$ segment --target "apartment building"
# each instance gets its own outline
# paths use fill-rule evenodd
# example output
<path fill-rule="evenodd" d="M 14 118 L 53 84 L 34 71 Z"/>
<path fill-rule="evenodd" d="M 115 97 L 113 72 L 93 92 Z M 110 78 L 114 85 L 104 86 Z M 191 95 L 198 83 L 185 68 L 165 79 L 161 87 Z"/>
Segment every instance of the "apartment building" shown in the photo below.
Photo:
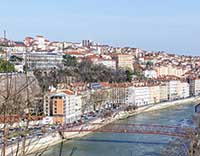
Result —
<path fill-rule="evenodd" d="M 126 103 L 131 106 L 135 104 L 135 87 L 132 85 L 130 85 L 127 90 L 128 94 L 127 92 L 127 98 Z"/>
<path fill-rule="evenodd" d="M 160 65 L 162 64 L 157 64 L 155 68 L 156 71 L 158 76 L 164 76 L 171 75 L 179 77 L 181 77 L 186 71 L 180 66 L 168 64 L 164 64 Z"/>
<path fill-rule="evenodd" d="M 191 96 L 195 96 L 200 95 L 200 78 L 193 78 L 189 80 L 190 90 L 190 94 Z"/>
<path fill-rule="evenodd" d="M 116 84 L 111 84 L 110 97 L 111 100 L 110 100 L 112 104 L 119 106 L 123 106 L 127 104 L 126 101 L 127 103 L 128 97 L 128 87 L 126 83 L 114 83 Z"/>
<path fill-rule="evenodd" d="M 149 87 L 147 86 L 135 86 L 134 103 L 136 106 L 143 106 L 149 104 L 150 104 L 150 100 Z"/>
<path fill-rule="evenodd" d="M 143 70 L 145 71 L 143 72 L 145 77 L 150 78 L 157 78 L 157 72 L 155 70 L 151 69 L 150 70 L 146 69 L 147 70 Z"/>
<path fill-rule="evenodd" d="M 178 99 L 180 94 L 179 95 L 178 89 L 180 85 L 180 81 L 178 80 L 170 80 L 166 82 L 168 86 L 168 99 L 170 100 L 174 100 Z"/>
<path fill-rule="evenodd" d="M 169 99 L 168 94 L 168 85 L 166 83 L 162 83 L 159 85 L 160 89 L 160 102 L 168 101 L 168 97 Z"/>
<path fill-rule="evenodd" d="M 112 57 L 116 62 L 117 68 L 120 69 L 118 68 L 125 69 L 129 69 L 134 70 L 133 67 L 133 56 L 128 54 L 113 54 Z"/>
<path fill-rule="evenodd" d="M 68 90 L 62 90 L 64 91 L 60 91 L 46 95 L 44 99 L 44 111 L 45 115 L 51 118 L 52 122 L 52 123 L 59 124 L 67 123 L 71 123 L 80 119 L 81 115 L 81 107 L 82 105 L 81 100 L 81 96 L 79 96 L 75 95 L 72 91 Z"/>
<path fill-rule="evenodd" d="M 156 71 L 158 76 L 168 75 L 168 67 L 164 65 L 157 65 L 155 68 Z"/>
<path fill-rule="evenodd" d="M 62 53 L 50 52 L 32 52 L 27 54 L 25 53 L 19 53 L 13 54 L 16 56 L 20 58 L 23 58 L 23 60 L 27 59 L 27 62 L 29 69 L 49 69 L 53 68 L 62 67 L 63 64 L 62 59 L 63 61 L 63 57 Z"/>
<path fill-rule="evenodd" d="M 178 93 L 180 98 L 186 98 L 190 96 L 190 90 L 189 92 L 190 88 L 189 83 L 185 81 L 181 81 L 179 86 L 178 89 Z"/>
<path fill-rule="evenodd" d="M 150 84 L 148 85 L 149 89 L 149 104 L 153 104 L 161 102 L 160 101 L 160 88 L 159 84 Z"/>

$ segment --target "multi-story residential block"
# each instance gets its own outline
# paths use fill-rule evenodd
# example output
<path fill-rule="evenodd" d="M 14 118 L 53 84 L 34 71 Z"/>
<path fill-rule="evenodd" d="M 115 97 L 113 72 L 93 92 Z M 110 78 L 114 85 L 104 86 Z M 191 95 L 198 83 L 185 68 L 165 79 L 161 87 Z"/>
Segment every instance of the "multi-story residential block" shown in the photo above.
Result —
<path fill-rule="evenodd" d="M 118 83 L 120 84 L 114 83 L 116 84 L 111 84 L 110 101 L 113 105 L 119 106 L 123 106 L 127 104 L 126 101 L 127 103 L 128 95 L 128 88 L 127 84 L 123 83 Z"/>
<path fill-rule="evenodd" d="M 67 123 L 71 123 L 80 119 L 81 115 L 81 105 L 82 107 L 81 100 L 81 96 L 79 96 L 75 95 L 72 91 L 68 90 L 62 90 L 64 91 L 60 91 L 46 95 L 44 99 L 44 114 L 49 117 L 51 117 L 53 123 L 61 123 L 59 124 Z"/>
<path fill-rule="evenodd" d="M 169 100 L 174 100 L 178 99 L 180 94 L 179 95 L 178 89 L 180 85 L 180 81 L 178 80 L 169 80 L 167 81 L 168 89 L 168 96 Z"/>
<path fill-rule="evenodd" d="M 158 63 L 160 64 L 156 64 L 155 70 L 156 70 L 158 76 L 163 76 L 172 75 L 177 77 L 181 77 L 184 73 L 186 73 L 187 70 L 182 66 L 178 65 L 174 65 L 165 63 L 161 64 L 163 63 Z"/>
<path fill-rule="evenodd" d="M 148 85 L 149 89 L 149 104 L 153 104 L 161 102 L 160 101 L 160 88 L 159 84 L 150 84 Z"/>
<path fill-rule="evenodd" d="M 126 103 L 129 105 L 134 105 L 135 103 L 135 87 L 133 85 L 129 85 L 131 86 L 128 86 L 127 91 L 128 92 L 127 97 L 128 95 Z"/>
<path fill-rule="evenodd" d="M 160 86 L 160 102 L 168 101 L 168 97 L 169 99 L 168 94 L 168 85 L 165 83 L 161 83 Z"/>
<path fill-rule="evenodd" d="M 62 60 L 63 62 L 63 55 L 60 53 L 49 53 L 51 52 L 47 53 L 41 52 L 42 53 L 36 52 L 38 53 L 32 53 L 28 54 L 27 59 L 27 63 L 29 67 L 29 68 L 34 69 L 47 69 L 51 68 L 62 67 L 63 63 Z"/>
<path fill-rule="evenodd" d="M 150 104 L 150 100 L 149 87 L 147 86 L 135 86 L 135 94 L 134 98 L 135 96 L 134 102 L 135 106 L 142 106 Z"/>
<path fill-rule="evenodd" d="M 128 69 L 134 70 L 133 69 L 133 56 L 128 54 L 115 54 L 111 56 L 113 57 L 112 58 L 115 60 L 116 60 L 117 68 Z"/>
<path fill-rule="evenodd" d="M 150 70 L 146 69 L 145 71 L 144 69 L 144 76 L 148 78 L 157 78 L 157 72 L 155 70 L 151 69 Z"/>
<path fill-rule="evenodd" d="M 63 63 L 63 57 L 62 53 L 48 52 L 32 52 L 27 54 L 25 53 L 21 53 L 15 54 L 15 55 L 24 59 L 24 62 L 26 58 L 27 60 L 27 62 L 29 69 L 49 69 L 53 68 L 62 67 Z"/>
<path fill-rule="evenodd" d="M 10 48 L 10 52 L 15 53 L 21 53 L 25 52 L 27 48 L 26 47 L 24 43 L 22 42 L 14 42 L 13 46 L 11 47 Z"/>
<path fill-rule="evenodd" d="M 191 78 L 193 79 L 189 79 L 190 90 L 190 94 L 191 96 L 195 96 L 200 95 L 200 78 Z"/>
<path fill-rule="evenodd" d="M 181 81 L 178 88 L 178 93 L 180 98 L 186 98 L 190 96 L 189 91 L 190 90 L 189 83 L 185 81 Z"/>
<path fill-rule="evenodd" d="M 157 73 L 158 76 L 161 76 L 168 75 L 168 70 L 167 66 L 161 65 L 156 65 L 155 69 Z"/>
<path fill-rule="evenodd" d="M 50 44 L 49 40 L 45 39 L 43 36 L 37 35 L 35 39 L 33 44 L 36 46 L 36 49 L 45 50 L 47 50 L 47 46 Z"/>
<path fill-rule="evenodd" d="M 32 45 L 34 41 L 34 38 L 30 37 L 26 37 L 24 40 L 24 44 L 28 47 Z"/>
<path fill-rule="evenodd" d="M 176 67 L 171 65 L 167 65 L 168 70 L 168 74 L 166 75 L 171 75 L 176 76 L 176 71 L 177 73 L 176 68 Z"/>

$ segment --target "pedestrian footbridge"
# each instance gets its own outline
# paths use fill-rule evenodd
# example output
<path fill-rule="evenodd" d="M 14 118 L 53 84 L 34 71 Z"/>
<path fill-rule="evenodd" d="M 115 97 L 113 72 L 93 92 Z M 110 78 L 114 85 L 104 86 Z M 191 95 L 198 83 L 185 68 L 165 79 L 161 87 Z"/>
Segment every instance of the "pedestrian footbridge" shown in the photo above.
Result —
<path fill-rule="evenodd" d="M 194 128 L 183 127 L 175 126 L 157 125 L 151 124 L 125 124 L 113 123 L 105 126 L 104 127 L 102 123 L 95 123 L 86 125 L 68 126 L 64 126 L 59 130 L 62 132 L 80 132 L 78 133 L 85 132 L 89 132 L 108 133 L 122 133 L 143 134 L 162 135 L 168 136 L 181 137 L 190 138 L 196 133 Z"/>

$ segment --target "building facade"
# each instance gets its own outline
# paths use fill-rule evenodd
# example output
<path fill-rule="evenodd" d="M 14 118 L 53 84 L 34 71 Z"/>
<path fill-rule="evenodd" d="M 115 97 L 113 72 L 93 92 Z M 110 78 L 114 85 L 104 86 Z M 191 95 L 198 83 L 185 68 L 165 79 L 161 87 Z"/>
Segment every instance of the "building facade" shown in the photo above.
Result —
<path fill-rule="evenodd" d="M 189 80 L 190 90 L 190 94 L 191 96 L 195 96 L 200 95 L 200 78 L 193 78 Z"/>
<path fill-rule="evenodd" d="M 182 100 L 182 98 L 186 98 L 190 96 L 190 92 L 189 89 L 190 91 L 189 83 L 185 81 L 181 81 L 179 87 L 179 91 L 178 91 L 180 99 L 181 98 Z"/>
<path fill-rule="evenodd" d="M 81 100 L 81 96 L 76 96 L 72 91 L 67 90 L 63 91 L 49 94 L 44 98 L 44 111 L 45 115 L 52 118 L 52 122 L 55 124 L 72 123 L 80 119 L 82 113 L 81 112 L 81 107 L 82 105 Z"/>
<path fill-rule="evenodd" d="M 134 98 L 135 96 L 134 102 L 135 106 L 142 106 L 150 104 L 150 100 L 149 87 L 145 86 L 135 86 L 135 94 Z"/>
<path fill-rule="evenodd" d="M 160 86 L 157 84 L 152 84 L 154 85 L 149 85 L 149 104 L 153 104 L 161 102 L 160 101 Z"/>
<path fill-rule="evenodd" d="M 180 81 L 178 80 L 170 80 L 166 82 L 168 86 L 168 99 L 170 100 L 174 100 L 179 99 L 179 93 L 178 88 L 180 85 Z"/>
<path fill-rule="evenodd" d="M 160 102 L 164 102 L 169 100 L 168 93 L 168 85 L 164 83 L 160 84 Z"/>
<path fill-rule="evenodd" d="M 119 68 L 124 69 L 129 69 L 134 70 L 133 67 L 133 56 L 128 54 L 116 54 L 111 57 L 115 60 L 116 60 L 116 63 L 118 70 Z"/>
<path fill-rule="evenodd" d="M 48 52 L 30 52 L 32 53 L 24 54 L 26 53 L 22 53 L 14 54 L 18 57 L 23 58 L 24 61 L 27 60 L 27 64 L 29 68 L 29 69 L 33 70 L 31 69 L 49 69 L 61 67 L 63 66 L 63 55 L 62 53 Z"/>

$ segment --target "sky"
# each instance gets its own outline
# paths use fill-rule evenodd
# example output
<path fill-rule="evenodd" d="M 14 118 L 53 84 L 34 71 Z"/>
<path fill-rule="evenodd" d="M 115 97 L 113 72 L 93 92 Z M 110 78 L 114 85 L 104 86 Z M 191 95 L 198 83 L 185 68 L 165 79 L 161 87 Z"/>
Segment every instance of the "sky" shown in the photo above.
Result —
<path fill-rule="evenodd" d="M 22 40 L 27 36 L 43 35 L 44 36 L 52 41 L 56 40 L 63 41 L 77 41 L 79 42 L 84 39 L 88 39 L 96 41 L 103 44 L 108 44 L 114 46 L 124 46 L 136 47 L 147 50 L 164 51 L 180 54 L 189 55 L 200 55 L 200 0 L 0 0 L 0 36 L 3 36 L 3 30 L 7 30 L 7 38 L 15 40 Z"/>

